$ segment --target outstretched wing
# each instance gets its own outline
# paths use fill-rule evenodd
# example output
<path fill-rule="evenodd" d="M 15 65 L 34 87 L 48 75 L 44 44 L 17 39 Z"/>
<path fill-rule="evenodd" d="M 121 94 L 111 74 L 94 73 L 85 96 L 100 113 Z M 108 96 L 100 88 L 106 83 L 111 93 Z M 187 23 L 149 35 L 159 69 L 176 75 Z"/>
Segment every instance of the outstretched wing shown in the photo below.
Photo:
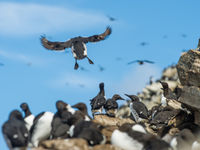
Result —
<path fill-rule="evenodd" d="M 104 40 L 110 35 L 112 31 L 111 27 L 107 27 L 106 31 L 103 33 L 98 35 L 94 35 L 89 37 L 81 37 L 81 39 L 84 43 L 91 42 L 97 42 L 103 40 Z"/>
<path fill-rule="evenodd" d="M 147 60 L 143 60 L 143 62 L 149 63 L 153 64 L 155 62 Z"/>
<path fill-rule="evenodd" d="M 49 41 L 43 36 L 41 36 L 41 42 L 43 46 L 47 49 L 52 50 L 61 51 L 65 49 L 66 48 L 72 47 L 71 46 L 71 40 L 69 40 L 65 42 L 53 42 Z"/>
<path fill-rule="evenodd" d="M 140 60 L 133 60 L 135 61 L 131 61 L 126 64 L 128 65 L 138 62 Z"/>

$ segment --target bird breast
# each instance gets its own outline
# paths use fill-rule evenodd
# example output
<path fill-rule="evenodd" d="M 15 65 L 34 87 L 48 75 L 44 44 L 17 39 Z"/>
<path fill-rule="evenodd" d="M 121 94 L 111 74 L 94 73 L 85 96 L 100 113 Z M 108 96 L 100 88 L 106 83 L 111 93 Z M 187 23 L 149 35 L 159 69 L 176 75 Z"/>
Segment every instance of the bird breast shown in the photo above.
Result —
<path fill-rule="evenodd" d="M 79 60 L 85 58 L 87 55 L 87 51 L 86 44 L 82 42 L 76 42 L 72 43 L 72 50 L 71 48 L 72 52 L 72 53 L 74 57 L 75 58 Z"/>

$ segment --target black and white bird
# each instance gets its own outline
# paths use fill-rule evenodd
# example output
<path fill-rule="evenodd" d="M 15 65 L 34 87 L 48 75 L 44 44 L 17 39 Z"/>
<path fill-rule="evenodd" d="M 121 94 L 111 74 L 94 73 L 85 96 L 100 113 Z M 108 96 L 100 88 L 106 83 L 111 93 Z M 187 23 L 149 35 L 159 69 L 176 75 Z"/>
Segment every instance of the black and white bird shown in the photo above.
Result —
<path fill-rule="evenodd" d="M 105 105 L 106 101 L 104 88 L 104 84 L 103 82 L 99 84 L 99 88 L 100 90 L 98 94 L 94 98 L 90 100 L 92 102 L 90 102 L 92 113 L 93 117 L 94 116 L 96 112 L 102 113 L 104 105 Z"/>
<path fill-rule="evenodd" d="M 38 114 L 35 118 L 32 126 L 30 130 L 30 142 L 31 142 L 33 147 L 38 147 L 39 143 L 40 142 L 49 138 L 51 133 L 52 128 L 51 124 L 53 119 L 54 114 L 51 112 L 43 112 L 39 114 Z"/>
<path fill-rule="evenodd" d="M 111 136 L 111 143 L 123 149 L 128 150 L 168 150 L 170 149 L 170 145 L 167 143 L 161 140 L 156 138 L 155 136 L 148 134 L 142 125 L 138 124 L 133 125 L 131 124 L 125 123 L 118 129 L 114 130 Z"/>
<path fill-rule="evenodd" d="M 197 50 L 200 50 L 200 38 L 198 41 Z"/>
<path fill-rule="evenodd" d="M 92 60 L 87 56 L 87 52 L 86 43 L 91 42 L 96 42 L 104 40 L 110 35 L 112 31 L 110 27 L 107 27 L 106 31 L 104 33 L 97 35 L 95 35 L 87 37 L 80 37 L 82 36 L 75 37 L 70 39 L 65 42 L 54 42 L 48 41 L 43 35 L 41 38 L 42 45 L 47 49 L 52 50 L 58 51 L 62 51 L 66 49 L 67 48 L 71 48 L 72 53 L 74 58 L 75 58 L 75 64 L 74 69 L 78 69 L 79 65 L 78 66 L 77 60 L 81 60 L 82 59 L 87 58 L 90 64 L 94 64 Z"/>
<path fill-rule="evenodd" d="M 93 119 L 89 116 L 86 104 L 85 104 L 81 102 L 79 103 L 78 103 L 72 106 L 72 108 L 77 108 L 84 116 L 84 120 L 89 121 Z M 74 112 L 77 113 L 77 112 L 78 111 Z"/>
<path fill-rule="evenodd" d="M 102 126 L 91 121 L 88 121 L 82 120 L 78 122 L 75 126 L 72 133 L 72 137 L 75 138 L 81 138 L 85 139 L 88 143 L 88 144 L 92 146 L 98 144 L 104 144 L 106 142 L 106 138 L 105 137 L 101 132 L 101 131 L 103 128 Z"/>
<path fill-rule="evenodd" d="M 129 106 L 131 111 L 131 115 L 136 122 L 138 122 L 142 120 L 143 119 L 148 119 L 148 110 L 146 106 L 141 102 L 140 101 L 139 97 L 135 95 L 131 95 L 125 94 L 127 96 L 131 99 L 131 102 Z"/>
<path fill-rule="evenodd" d="M 57 101 L 56 103 L 56 107 L 57 111 L 54 115 L 51 125 L 52 126 L 51 133 L 51 138 L 53 139 L 62 138 L 66 138 L 70 137 L 69 132 L 68 134 L 70 127 L 68 123 L 72 116 L 72 114 L 68 111 L 66 107 L 66 103 L 65 103 L 62 101 Z"/>
<path fill-rule="evenodd" d="M 20 106 L 23 111 L 25 115 L 24 118 L 25 123 L 26 121 L 26 126 L 28 130 L 29 131 L 33 123 L 33 121 L 35 117 L 31 112 L 29 107 L 27 103 L 22 103 Z"/>
<path fill-rule="evenodd" d="M 28 135 L 29 137 L 28 131 L 25 125 L 25 122 L 21 113 L 17 110 L 14 110 L 10 113 L 8 121 L 5 122 L 2 127 L 2 132 L 5 140 L 10 150 L 14 150 L 18 148 L 27 147 L 28 141 Z"/>
<path fill-rule="evenodd" d="M 154 62 L 149 60 L 134 60 L 127 63 L 127 65 L 129 65 L 134 63 L 138 63 L 140 65 L 144 65 L 142 64 L 147 63 L 154 64 Z"/>
<path fill-rule="evenodd" d="M 115 101 L 120 100 L 124 100 L 124 98 L 123 98 L 119 95 L 118 94 L 114 94 L 112 98 L 106 100 L 106 102 L 104 106 L 104 108 L 106 112 L 107 115 L 113 117 L 115 117 L 116 114 L 118 109 L 118 103 Z"/>

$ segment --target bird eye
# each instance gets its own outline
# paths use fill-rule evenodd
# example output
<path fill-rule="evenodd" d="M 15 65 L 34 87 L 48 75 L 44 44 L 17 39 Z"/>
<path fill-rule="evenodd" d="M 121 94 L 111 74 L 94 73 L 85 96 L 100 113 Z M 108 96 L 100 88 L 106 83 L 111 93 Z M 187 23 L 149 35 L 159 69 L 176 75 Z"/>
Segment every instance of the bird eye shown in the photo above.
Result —
<path fill-rule="evenodd" d="M 19 135 L 15 134 L 13 136 L 14 139 L 18 138 L 18 136 Z"/>
<path fill-rule="evenodd" d="M 25 132 L 24 137 L 28 137 L 28 133 L 26 133 Z"/>

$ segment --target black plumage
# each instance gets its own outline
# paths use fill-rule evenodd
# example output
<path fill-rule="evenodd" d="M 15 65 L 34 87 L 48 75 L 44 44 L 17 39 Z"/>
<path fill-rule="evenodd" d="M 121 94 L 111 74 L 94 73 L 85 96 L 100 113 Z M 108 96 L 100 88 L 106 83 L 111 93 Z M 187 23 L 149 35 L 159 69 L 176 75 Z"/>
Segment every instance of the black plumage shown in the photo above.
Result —
<path fill-rule="evenodd" d="M 73 56 L 75 59 L 75 64 L 74 69 L 78 69 L 79 65 L 78 66 L 77 60 L 81 60 L 82 59 L 87 58 L 90 64 L 93 64 L 93 61 L 88 58 L 87 53 L 86 43 L 91 42 L 97 42 L 103 40 L 105 40 L 111 33 L 111 28 L 109 27 L 107 27 L 106 31 L 104 33 L 97 35 L 95 35 L 87 37 L 80 37 L 82 36 L 75 37 L 70 39 L 65 42 L 54 42 L 48 41 L 43 35 L 41 38 L 42 45 L 47 49 L 51 50 L 60 51 L 65 50 L 67 48 L 71 48 L 73 55 Z"/>
<path fill-rule="evenodd" d="M 67 111 L 66 106 L 66 104 L 61 101 L 57 101 L 56 104 L 57 111 L 54 116 L 51 124 L 52 128 L 51 132 L 51 136 L 53 139 L 60 138 L 68 138 L 69 136 L 68 132 L 70 127 L 68 124 L 68 122 L 72 116 L 72 114 L 71 113 Z"/>
<path fill-rule="evenodd" d="M 22 116 L 21 112 L 18 111 L 18 110 L 14 110 L 10 113 L 8 121 L 5 122 L 2 127 L 2 132 L 8 147 L 11 150 L 15 148 L 24 147 L 26 147 L 28 142 L 28 135 L 29 137 L 28 131 L 25 125 L 25 123 Z"/>
<path fill-rule="evenodd" d="M 89 101 L 91 101 L 90 103 L 93 116 L 94 116 L 95 113 L 98 112 L 102 113 L 104 105 L 105 105 L 106 101 L 104 87 L 104 83 L 100 83 L 99 86 L 100 91 L 99 92 L 94 98 Z"/>
<path fill-rule="evenodd" d="M 164 82 L 160 81 L 160 82 L 162 86 L 161 90 L 162 89 L 163 90 L 163 94 L 165 98 L 170 99 L 178 100 L 177 99 L 177 98 L 176 94 L 172 92 L 172 91 L 169 87 L 167 82 Z"/>
<path fill-rule="evenodd" d="M 146 106 L 141 102 L 140 102 L 138 97 L 136 95 L 132 95 L 124 94 L 127 96 L 131 99 L 130 107 L 132 115 L 133 115 L 135 122 L 136 121 L 134 116 L 136 111 L 137 114 L 135 115 L 138 115 L 140 119 L 141 118 L 148 119 L 148 110 Z"/>
<path fill-rule="evenodd" d="M 140 65 L 144 65 L 142 64 L 147 63 L 154 64 L 154 62 L 149 60 L 134 60 L 127 63 L 127 65 L 129 65 L 134 63 L 138 63 Z"/>
<path fill-rule="evenodd" d="M 120 95 L 116 94 L 114 95 L 113 96 L 113 97 L 109 99 L 107 99 L 105 104 L 104 107 L 105 110 L 107 115 L 110 116 L 115 117 L 116 112 L 118 108 L 118 103 L 115 101 L 120 100 L 124 100 Z"/>

